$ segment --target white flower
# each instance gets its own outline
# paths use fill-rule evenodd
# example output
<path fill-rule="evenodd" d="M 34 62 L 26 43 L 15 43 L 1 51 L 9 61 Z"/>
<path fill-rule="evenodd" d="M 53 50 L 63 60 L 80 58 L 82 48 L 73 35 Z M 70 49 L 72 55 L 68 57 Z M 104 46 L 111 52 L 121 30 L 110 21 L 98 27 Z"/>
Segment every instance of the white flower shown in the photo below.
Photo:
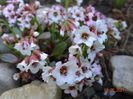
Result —
<path fill-rule="evenodd" d="M 41 53 L 40 55 L 40 59 L 43 60 L 44 60 L 49 56 L 45 53 Z"/>
<path fill-rule="evenodd" d="M 106 20 L 97 20 L 95 24 L 96 30 L 99 32 L 103 33 L 107 33 L 108 29 L 108 27 L 105 21 Z"/>
<path fill-rule="evenodd" d="M 100 41 L 96 41 L 90 50 L 89 48 L 88 51 L 88 59 L 90 59 L 90 63 L 92 63 L 93 62 L 95 58 L 97 53 L 104 49 L 106 47 L 102 44 L 98 42 Z"/>
<path fill-rule="evenodd" d="M 23 61 L 17 65 L 17 68 L 22 71 L 27 71 L 28 69 L 28 64 L 24 61 Z"/>
<path fill-rule="evenodd" d="M 120 40 L 121 39 L 120 32 L 116 26 L 117 25 L 115 25 L 118 21 L 111 18 L 107 18 L 107 22 L 108 26 L 112 31 L 111 33 L 114 38 L 118 40 Z"/>
<path fill-rule="evenodd" d="M 75 31 L 75 34 L 74 41 L 76 44 L 80 44 L 84 43 L 85 44 L 89 47 L 91 47 L 93 44 L 95 40 L 96 42 L 96 38 L 97 38 L 95 34 L 89 30 L 89 27 L 85 26 L 83 26 L 81 27 Z"/>
<path fill-rule="evenodd" d="M 51 74 L 50 71 L 52 68 L 48 66 L 44 67 L 43 70 L 42 77 L 43 81 L 44 81 L 48 83 L 50 79 Z"/>
<path fill-rule="evenodd" d="M 1 37 L 3 41 L 3 43 L 11 43 L 15 42 L 15 40 L 14 36 L 7 34 L 3 34 Z"/>
<path fill-rule="evenodd" d="M 18 80 L 20 78 L 20 74 L 19 73 L 15 73 L 13 76 L 13 77 L 14 80 Z"/>
<path fill-rule="evenodd" d="M 47 63 L 45 59 L 47 58 L 47 54 L 40 52 L 42 51 L 36 50 L 32 53 L 32 55 L 26 57 L 22 62 L 17 65 L 17 68 L 21 70 L 22 71 L 26 71 L 27 73 L 29 69 L 32 74 L 36 74 L 39 70 L 43 70 L 44 68 L 45 65 L 46 67 L 46 63 Z"/>
<path fill-rule="evenodd" d="M 31 14 L 26 14 L 26 16 L 21 17 L 17 19 L 18 21 L 18 25 L 20 28 L 22 32 L 25 28 L 29 29 L 31 27 L 31 23 L 30 23 L 32 19 L 33 15 Z"/>
<path fill-rule="evenodd" d="M 18 21 L 18 26 L 20 27 L 21 31 L 24 31 L 25 28 L 29 29 L 31 25 L 30 22 L 23 20 L 25 19 L 19 18 Z"/>
<path fill-rule="evenodd" d="M 35 5 L 37 8 L 41 7 L 41 5 L 39 1 L 35 1 Z"/>
<path fill-rule="evenodd" d="M 62 17 L 59 11 L 52 11 L 48 13 L 48 16 L 50 20 L 50 23 L 59 23 L 62 18 Z"/>
<path fill-rule="evenodd" d="M 3 10 L 3 15 L 8 18 L 12 16 L 13 15 L 15 15 L 15 10 L 14 12 L 15 6 L 12 4 L 8 4 Z"/>
<path fill-rule="evenodd" d="M 92 64 L 92 69 L 91 70 L 93 71 L 93 75 L 96 76 L 97 75 L 101 75 L 101 67 L 99 63 L 96 62 Z"/>
<path fill-rule="evenodd" d="M 126 29 L 127 27 L 127 23 L 124 21 L 122 21 L 121 24 L 123 29 Z"/>
<path fill-rule="evenodd" d="M 59 23 L 63 21 L 64 21 L 64 20 L 66 17 L 66 13 L 65 9 L 61 6 L 51 6 L 53 7 L 49 10 L 47 14 L 48 14 L 47 18 L 48 16 L 48 20 L 49 24 L 56 23 L 58 24 Z"/>
<path fill-rule="evenodd" d="M 9 16 L 8 21 L 10 25 L 11 26 L 12 26 L 16 23 L 17 17 L 18 16 L 13 16 L 15 17 L 10 17 Z"/>
<path fill-rule="evenodd" d="M 31 72 L 31 73 L 36 74 L 40 69 L 40 65 L 38 60 L 33 60 L 29 63 L 28 68 Z"/>
<path fill-rule="evenodd" d="M 63 87 L 68 87 L 69 85 L 73 85 L 75 82 L 75 74 L 78 70 L 78 67 L 75 61 L 71 60 L 72 61 L 69 61 L 63 64 L 61 62 L 57 62 L 56 65 L 55 69 L 52 71 L 52 75 L 56 80 L 57 85 L 61 87 L 63 89 L 65 88 Z"/>
<path fill-rule="evenodd" d="M 82 58 L 81 61 L 81 67 L 83 74 L 84 78 L 91 78 L 92 76 L 91 65 L 87 59 Z"/>
<path fill-rule="evenodd" d="M 41 68 L 42 70 L 45 64 L 45 61 L 44 63 L 39 61 L 40 60 L 31 60 L 31 61 L 28 66 L 28 67 L 31 72 L 31 73 L 36 74 Z"/>
<path fill-rule="evenodd" d="M 38 49 L 38 47 L 34 42 L 30 42 L 26 39 L 23 40 L 15 44 L 14 48 L 18 51 L 20 51 L 22 55 L 31 55 L 31 51 L 36 50 L 34 49 Z"/>
<path fill-rule="evenodd" d="M 8 4 L 3 10 L 3 15 L 7 18 L 10 25 L 11 26 L 15 23 L 16 23 L 17 16 L 14 14 L 16 14 L 15 11 L 15 6 L 12 4 Z"/>
<path fill-rule="evenodd" d="M 112 34 L 113 35 L 115 39 L 120 40 L 121 38 L 120 34 L 121 34 L 119 30 L 115 27 L 112 27 L 112 31 L 113 29 Z"/>
<path fill-rule="evenodd" d="M 69 15 L 70 13 L 70 17 L 77 21 L 84 21 L 85 17 L 85 13 L 84 15 L 85 9 L 84 8 L 76 6 L 72 7 L 71 6 L 68 10 Z"/>
<path fill-rule="evenodd" d="M 105 24 L 105 20 L 97 20 L 95 24 L 95 25 L 97 32 L 98 41 L 102 44 L 104 43 L 107 38 L 107 34 L 106 34 L 108 30 L 108 27 L 106 23 Z"/>
<path fill-rule="evenodd" d="M 3 34 L 1 38 L 4 40 L 8 39 L 10 37 L 9 34 Z"/>
<path fill-rule="evenodd" d="M 69 53 L 73 55 L 78 54 L 82 55 L 82 51 L 80 46 L 76 45 L 72 45 L 74 46 L 69 47 Z"/>
<path fill-rule="evenodd" d="M 107 37 L 107 34 L 103 33 L 105 34 L 97 34 L 98 36 L 97 37 L 98 41 L 102 44 L 106 41 Z"/>

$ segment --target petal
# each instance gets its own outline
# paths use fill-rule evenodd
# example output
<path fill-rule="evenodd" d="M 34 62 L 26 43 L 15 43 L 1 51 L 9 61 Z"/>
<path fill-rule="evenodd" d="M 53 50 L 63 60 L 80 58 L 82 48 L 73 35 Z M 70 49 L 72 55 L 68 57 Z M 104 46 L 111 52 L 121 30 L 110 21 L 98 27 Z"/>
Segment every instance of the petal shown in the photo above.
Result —
<path fill-rule="evenodd" d="M 78 93 L 77 90 L 71 90 L 70 93 L 72 97 L 77 97 Z"/>
<path fill-rule="evenodd" d="M 45 53 L 44 53 L 40 54 L 41 61 L 42 60 L 44 60 L 49 56 Z"/>

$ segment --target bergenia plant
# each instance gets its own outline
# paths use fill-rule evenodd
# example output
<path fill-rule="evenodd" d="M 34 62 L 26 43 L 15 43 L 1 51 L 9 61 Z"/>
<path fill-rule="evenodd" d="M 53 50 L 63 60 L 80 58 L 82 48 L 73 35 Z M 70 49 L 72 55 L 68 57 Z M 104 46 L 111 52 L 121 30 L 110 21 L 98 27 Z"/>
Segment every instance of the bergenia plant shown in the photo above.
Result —
<path fill-rule="evenodd" d="M 85 87 L 93 85 L 93 82 L 99 82 L 102 86 L 102 78 L 103 76 L 101 70 L 102 70 L 101 65 L 99 61 L 100 56 L 102 56 L 102 51 L 106 48 L 105 44 L 113 39 L 116 42 L 121 39 L 121 33 L 126 27 L 126 23 L 123 21 L 116 20 L 105 16 L 101 13 L 97 11 L 94 7 L 90 5 L 84 8 L 85 7 L 80 6 L 83 0 L 75 0 L 76 4 L 72 5 L 73 0 L 55 0 L 59 3 L 57 5 L 53 5 L 50 7 L 44 7 L 42 13 L 40 13 L 44 15 L 38 15 L 38 11 L 43 8 L 38 1 L 33 2 L 28 4 L 20 0 L 7 0 L 4 4 L 0 6 L 1 12 L 1 17 L 0 22 L 7 28 L 8 32 L 3 32 L 2 37 L 3 41 L 8 48 L 10 48 L 11 52 L 19 58 L 15 65 L 18 70 L 18 72 L 13 75 L 14 80 L 19 80 L 23 82 L 28 83 L 34 80 L 39 80 L 49 84 L 49 79 L 53 79 L 57 85 L 67 94 L 71 94 L 71 96 L 76 97 Z"/>

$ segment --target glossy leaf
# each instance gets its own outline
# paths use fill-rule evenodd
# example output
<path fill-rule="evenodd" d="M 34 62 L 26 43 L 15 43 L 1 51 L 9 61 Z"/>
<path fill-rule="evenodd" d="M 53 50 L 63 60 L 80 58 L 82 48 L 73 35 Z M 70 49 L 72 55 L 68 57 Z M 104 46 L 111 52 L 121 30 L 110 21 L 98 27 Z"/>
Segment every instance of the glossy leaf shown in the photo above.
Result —
<path fill-rule="evenodd" d="M 16 32 L 14 33 L 20 37 L 22 36 L 22 32 L 20 31 L 21 30 L 16 27 L 13 27 L 13 31 Z"/>
<path fill-rule="evenodd" d="M 54 48 L 52 53 L 51 56 L 57 57 L 61 57 L 59 56 L 62 55 L 67 47 L 67 43 L 63 42 L 60 43 L 59 42 L 55 48 Z"/>

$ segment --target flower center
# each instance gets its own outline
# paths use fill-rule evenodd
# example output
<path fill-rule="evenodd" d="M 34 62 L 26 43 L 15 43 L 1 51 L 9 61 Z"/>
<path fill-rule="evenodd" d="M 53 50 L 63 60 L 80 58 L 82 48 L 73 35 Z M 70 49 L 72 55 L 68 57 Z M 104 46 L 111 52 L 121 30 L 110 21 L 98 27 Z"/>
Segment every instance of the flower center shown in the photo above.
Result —
<path fill-rule="evenodd" d="M 97 16 L 94 16 L 92 19 L 95 21 L 97 21 Z"/>
<path fill-rule="evenodd" d="M 89 21 L 90 20 L 88 16 L 86 16 L 85 19 L 85 21 Z"/>
<path fill-rule="evenodd" d="M 62 66 L 60 69 L 60 72 L 61 74 L 66 76 L 68 71 L 68 70 L 66 66 Z"/>
<path fill-rule="evenodd" d="M 23 50 L 24 50 L 28 49 L 29 45 L 29 43 L 25 42 L 23 42 L 22 45 Z"/>
<path fill-rule="evenodd" d="M 84 73 L 89 69 L 86 67 L 82 67 L 83 74 Z"/>
<path fill-rule="evenodd" d="M 77 71 L 75 74 L 79 77 L 81 75 L 80 71 Z"/>
<path fill-rule="evenodd" d="M 95 46 L 92 46 L 91 49 L 92 51 L 96 50 Z"/>
<path fill-rule="evenodd" d="M 75 87 L 74 86 L 70 86 L 69 89 L 71 90 L 75 90 Z"/>
<path fill-rule="evenodd" d="M 85 32 L 82 34 L 82 38 L 85 39 L 87 39 L 89 36 L 89 34 Z"/>
<path fill-rule="evenodd" d="M 54 16 L 57 17 L 58 15 L 58 13 L 56 12 L 54 12 Z"/>
<path fill-rule="evenodd" d="M 33 68 L 36 68 L 38 65 L 37 61 L 36 63 L 35 61 L 32 65 Z"/>
<path fill-rule="evenodd" d="M 98 36 L 104 34 L 104 32 L 97 32 L 97 34 Z"/>
<path fill-rule="evenodd" d="M 80 17 L 80 14 L 78 13 L 75 14 L 77 15 L 75 16 Z"/>
<path fill-rule="evenodd" d="M 95 27 L 93 26 L 91 26 L 90 29 L 91 32 L 95 32 Z"/>

